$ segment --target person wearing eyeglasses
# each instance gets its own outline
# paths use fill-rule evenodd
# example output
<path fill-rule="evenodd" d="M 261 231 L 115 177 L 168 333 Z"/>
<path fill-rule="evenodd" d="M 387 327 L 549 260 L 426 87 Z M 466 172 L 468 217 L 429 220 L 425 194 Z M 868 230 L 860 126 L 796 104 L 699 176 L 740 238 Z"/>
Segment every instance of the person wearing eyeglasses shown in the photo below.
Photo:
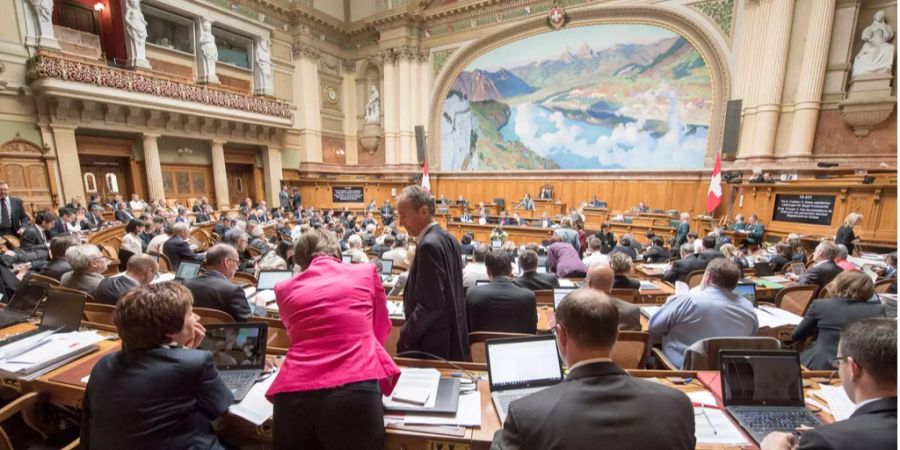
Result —
<path fill-rule="evenodd" d="M 843 388 L 850 400 L 856 404 L 856 409 L 848 419 L 812 429 L 801 427 L 799 439 L 793 433 L 772 432 L 761 443 L 761 450 L 798 450 L 829 449 L 839 450 L 872 449 L 897 449 L 897 320 L 882 318 L 870 318 L 851 323 L 841 332 L 836 358 L 830 361 L 834 369 L 838 372 Z"/>
<path fill-rule="evenodd" d="M 67 249 L 66 254 L 66 258 L 73 270 L 65 274 L 61 277 L 61 286 L 82 291 L 91 294 L 96 290 L 100 283 L 104 278 L 103 274 L 108 268 L 108 259 L 104 256 L 96 245 L 90 244 L 82 244 Z"/>
<path fill-rule="evenodd" d="M 218 244 L 206 251 L 206 270 L 203 275 L 185 281 L 185 285 L 192 293 L 195 307 L 216 309 L 230 314 L 235 320 L 240 322 L 247 321 L 251 314 L 251 310 L 244 291 L 240 286 L 229 281 L 238 269 L 240 262 L 237 250 L 229 244 Z"/>

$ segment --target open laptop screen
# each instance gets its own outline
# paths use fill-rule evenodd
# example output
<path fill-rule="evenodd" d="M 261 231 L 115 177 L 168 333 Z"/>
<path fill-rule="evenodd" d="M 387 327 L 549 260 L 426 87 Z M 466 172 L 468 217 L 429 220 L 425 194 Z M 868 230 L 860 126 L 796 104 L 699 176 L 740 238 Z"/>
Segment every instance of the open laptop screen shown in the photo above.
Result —
<path fill-rule="evenodd" d="M 733 291 L 736 294 L 747 299 L 752 303 L 754 307 L 758 307 L 758 302 L 756 296 L 756 287 L 755 283 L 739 283 L 738 284 Z"/>
<path fill-rule="evenodd" d="M 201 267 L 200 263 L 184 261 L 179 264 L 176 274 L 176 279 L 181 280 L 189 280 L 197 277 L 199 273 Z"/>
<path fill-rule="evenodd" d="M 564 378 L 554 335 L 547 336 L 491 340 L 485 341 L 490 385 L 492 391 L 498 390 L 541 386 L 559 383 Z"/>
<path fill-rule="evenodd" d="M 574 288 L 553 288 L 554 300 L 554 309 L 558 306 L 561 301 L 570 293 L 576 289 Z"/>
<path fill-rule="evenodd" d="M 269 290 L 274 289 L 275 285 L 280 282 L 291 278 L 293 272 L 289 271 L 274 270 L 272 271 L 260 271 L 258 277 L 257 290 Z"/>
<path fill-rule="evenodd" d="M 790 265 L 790 269 L 795 275 L 799 276 L 806 275 L 807 271 L 806 267 L 803 262 L 799 261 L 793 261 Z"/>
<path fill-rule="evenodd" d="M 748 350 L 734 351 L 722 350 L 720 354 L 720 360 L 723 403 L 727 406 L 803 406 L 802 379 L 798 351 L 754 351 Z"/>
<path fill-rule="evenodd" d="M 62 327 L 62 332 L 67 332 L 76 331 L 79 329 L 86 301 L 86 297 L 82 294 L 51 290 L 48 294 L 40 326 L 45 329 L 56 328 Z"/>
<path fill-rule="evenodd" d="M 392 273 L 393 267 L 393 263 L 394 263 L 393 259 L 384 259 L 382 260 L 381 261 L 381 275 L 391 275 Z"/>
<path fill-rule="evenodd" d="M 20 285 L 11 299 L 7 308 L 8 310 L 30 315 L 34 313 L 40 303 L 47 297 L 50 285 L 46 283 L 29 280 Z"/>
<path fill-rule="evenodd" d="M 199 347 L 212 353 L 216 367 L 220 370 L 247 369 L 264 368 L 267 327 L 266 323 L 245 323 L 241 324 L 206 324 L 206 336 Z"/>
<path fill-rule="evenodd" d="M 491 248 L 494 249 L 498 249 L 502 247 L 502 242 L 498 240 L 495 240 L 491 241 Z"/>

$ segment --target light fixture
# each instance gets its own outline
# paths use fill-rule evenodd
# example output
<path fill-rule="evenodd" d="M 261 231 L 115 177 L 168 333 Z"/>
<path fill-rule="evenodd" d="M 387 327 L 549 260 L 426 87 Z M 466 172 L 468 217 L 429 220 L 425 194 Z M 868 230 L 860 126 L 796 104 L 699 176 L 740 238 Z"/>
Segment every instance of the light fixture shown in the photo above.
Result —
<path fill-rule="evenodd" d="M 189 155 L 193 154 L 193 150 L 189 148 L 183 147 L 182 148 L 178 148 L 176 151 L 179 156 L 185 155 Z"/>
<path fill-rule="evenodd" d="M 98 2 L 94 4 L 94 8 L 97 12 L 101 12 L 102 13 L 105 9 L 105 4 L 102 2 Z"/>

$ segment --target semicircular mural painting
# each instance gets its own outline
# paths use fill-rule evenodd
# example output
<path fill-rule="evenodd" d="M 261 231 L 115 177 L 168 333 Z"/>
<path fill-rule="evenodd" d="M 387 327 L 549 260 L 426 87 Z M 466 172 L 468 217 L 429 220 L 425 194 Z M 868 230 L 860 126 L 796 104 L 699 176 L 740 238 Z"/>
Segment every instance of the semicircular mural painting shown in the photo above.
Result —
<path fill-rule="evenodd" d="M 643 24 L 610 24 L 575 27 L 528 37 L 491 50 L 480 56 L 459 73 L 446 97 L 441 118 L 441 171 L 451 171 L 564 169 L 569 170 L 605 169 L 654 170 L 693 169 L 703 167 L 712 102 L 712 92 L 709 72 L 701 56 L 685 38 L 667 29 Z"/>

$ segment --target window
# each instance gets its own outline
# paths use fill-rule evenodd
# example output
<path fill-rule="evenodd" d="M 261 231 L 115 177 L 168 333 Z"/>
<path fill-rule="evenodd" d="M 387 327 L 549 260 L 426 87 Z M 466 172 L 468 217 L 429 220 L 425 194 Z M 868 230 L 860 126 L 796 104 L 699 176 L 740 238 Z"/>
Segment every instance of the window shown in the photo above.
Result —
<path fill-rule="evenodd" d="M 96 176 L 92 173 L 84 173 L 84 180 L 85 188 L 88 193 L 93 193 L 97 192 Z"/>
<path fill-rule="evenodd" d="M 252 68 L 250 64 L 253 45 L 252 41 L 249 39 L 213 26 L 212 31 L 218 51 L 218 62 L 246 69 Z"/>
<path fill-rule="evenodd" d="M 110 192 L 119 192 L 118 182 L 116 174 L 111 173 L 107 173 L 105 177 L 106 179 L 107 190 Z"/>
<path fill-rule="evenodd" d="M 193 54 L 194 52 L 194 36 L 193 21 L 187 18 L 144 4 L 142 4 L 142 10 L 148 23 L 147 28 L 147 44 Z"/>

